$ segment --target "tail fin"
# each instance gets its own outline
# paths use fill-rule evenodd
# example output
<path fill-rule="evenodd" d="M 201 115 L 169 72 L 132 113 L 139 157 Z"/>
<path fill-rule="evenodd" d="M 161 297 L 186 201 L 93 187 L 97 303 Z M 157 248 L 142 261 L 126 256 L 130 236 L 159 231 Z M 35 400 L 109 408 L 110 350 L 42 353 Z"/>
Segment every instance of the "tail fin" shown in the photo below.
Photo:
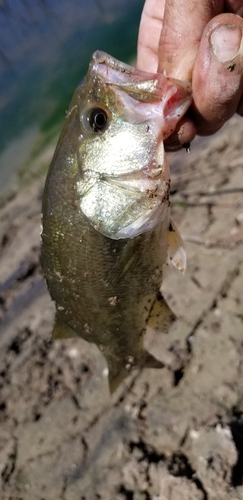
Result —
<path fill-rule="evenodd" d="M 153 355 L 144 350 L 143 350 L 136 359 L 134 359 L 129 364 L 129 362 L 125 364 L 124 360 L 117 361 L 116 365 L 112 359 L 112 361 L 106 358 L 108 366 L 109 372 L 108 378 L 110 391 L 111 395 L 127 377 L 131 374 L 132 370 L 138 368 L 163 368 L 164 364 L 153 356 Z"/>

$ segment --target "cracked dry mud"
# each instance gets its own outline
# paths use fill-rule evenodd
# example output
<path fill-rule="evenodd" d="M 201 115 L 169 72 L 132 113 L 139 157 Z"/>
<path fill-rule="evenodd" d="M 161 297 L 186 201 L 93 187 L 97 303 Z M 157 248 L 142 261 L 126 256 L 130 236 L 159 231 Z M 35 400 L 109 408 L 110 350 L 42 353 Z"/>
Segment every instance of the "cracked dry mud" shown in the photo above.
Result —
<path fill-rule="evenodd" d="M 96 347 L 79 340 L 51 341 L 54 309 L 42 278 L 39 262 L 40 244 L 40 215 L 43 180 L 34 183 L 14 197 L 0 210 L 0 317 L 1 323 L 0 346 L 0 500 L 243 500 L 243 212 L 242 119 L 234 117 L 220 133 L 204 142 L 201 147 L 194 146 L 191 155 L 182 152 L 175 157 L 171 200 L 174 217 L 186 241 L 188 268 L 185 277 L 166 267 L 162 291 L 178 318 L 168 334 L 162 334 L 148 339 L 151 351 L 163 361 L 165 368 L 161 370 L 148 369 L 133 373 L 111 398 L 108 393 L 105 361 Z"/>

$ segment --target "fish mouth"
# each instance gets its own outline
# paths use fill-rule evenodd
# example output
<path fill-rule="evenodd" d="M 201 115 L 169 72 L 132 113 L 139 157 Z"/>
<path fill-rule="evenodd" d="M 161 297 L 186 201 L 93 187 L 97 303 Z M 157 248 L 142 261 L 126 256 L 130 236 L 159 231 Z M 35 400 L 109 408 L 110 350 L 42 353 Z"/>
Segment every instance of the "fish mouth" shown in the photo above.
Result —
<path fill-rule="evenodd" d="M 111 85 L 125 91 L 133 97 L 142 102 L 161 101 L 161 92 L 158 83 L 158 75 L 156 74 L 144 72 L 117 60 L 111 56 L 103 52 L 98 51 L 93 54 L 91 62 L 91 69 L 103 80 L 106 85 Z M 163 79 L 165 78 L 161 73 L 160 77 Z"/>
<path fill-rule="evenodd" d="M 101 51 L 96 51 L 93 55 L 91 60 L 90 67 L 94 71 L 108 84 L 119 87 L 129 93 L 136 93 L 139 100 L 144 101 L 152 101 L 150 100 L 160 101 L 164 91 L 165 82 L 177 86 L 183 91 L 189 95 L 191 94 L 191 83 L 187 81 L 183 82 L 175 79 L 166 77 L 163 73 L 152 73 L 143 71 L 118 60 L 106 53 Z"/>
<path fill-rule="evenodd" d="M 87 79 L 91 86 L 95 80 L 96 89 L 102 90 L 102 95 L 111 96 L 111 109 L 116 119 L 111 124 L 110 135 L 107 128 L 100 143 L 100 155 L 95 166 L 90 170 L 89 155 L 85 160 L 87 168 L 83 168 L 82 179 L 78 182 L 77 187 L 80 203 L 80 208 L 92 226 L 103 235 L 113 239 L 132 238 L 144 232 L 153 230 L 155 226 L 166 218 L 169 206 L 169 194 L 170 182 L 168 165 L 164 153 L 163 141 L 173 132 L 180 119 L 190 105 L 192 99 L 189 85 L 169 78 L 162 74 L 154 74 L 141 71 L 121 62 L 102 52 L 96 52 L 91 61 Z M 106 144 L 105 157 L 101 146 L 105 143 Z M 116 156 L 116 147 L 120 147 L 118 156 Z M 131 129 L 131 138 L 129 134 Z"/>
<path fill-rule="evenodd" d="M 97 77 L 101 80 L 102 84 L 111 87 L 123 106 L 123 108 L 127 110 L 126 114 L 129 120 L 134 116 L 137 123 L 141 123 L 146 115 L 149 120 L 152 117 L 160 121 L 164 118 L 166 121 L 166 128 L 164 126 L 163 141 L 175 130 L 177 124 L 181 118 L 186 113 L 192 102 L 191 82 L 184 82 L 171 78 L 166 77 L 163 73 L 148 73 L 135 68 L 119 61 L 104 52 L 97 51 L 93 55 L 90 65 L 91 78 Z"/>

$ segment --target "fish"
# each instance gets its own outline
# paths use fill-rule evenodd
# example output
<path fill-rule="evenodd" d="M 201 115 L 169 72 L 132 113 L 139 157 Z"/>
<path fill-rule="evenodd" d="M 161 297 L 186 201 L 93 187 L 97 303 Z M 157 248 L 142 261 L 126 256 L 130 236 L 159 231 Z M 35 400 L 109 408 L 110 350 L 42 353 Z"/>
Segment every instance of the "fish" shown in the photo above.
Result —
<path fill-rule="evenodd" d="M 173 314 L 160 292 L 164 265 L 167 260 L 183 272 L 187 261 L 182 239 L 170 216 L 170 173 L 163 142 L 175 129 L 177 124 L 192 102 L 190 83 L 170 79 L 163 74 L 147 73 L 117 60 L 104 52 L 96 51 L 92 57 L 86 77 L 75 90 L 47 177 L 43 194 L 41 264 L 50 294 L 56 305 L 56 317 L 53 332 L 53 338 L 79 337 L 98 346 L 107 362 L 110 389 L 112 393 L 134 368 L 152 367 L 159 368 L 164 365 L 144 348 L 144 340 L 147 329 L 151 327 L 156 334 L 167 331 L 174 319 Z"/>

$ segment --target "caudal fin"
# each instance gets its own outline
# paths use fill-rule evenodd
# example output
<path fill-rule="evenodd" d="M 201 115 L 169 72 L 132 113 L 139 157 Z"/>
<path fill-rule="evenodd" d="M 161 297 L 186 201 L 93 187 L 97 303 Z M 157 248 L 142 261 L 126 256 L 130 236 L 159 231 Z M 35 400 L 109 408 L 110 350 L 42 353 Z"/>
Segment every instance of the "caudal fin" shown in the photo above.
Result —
<path fill-rule="evenodd" d="M 164 364 L 147 351 L 143 350 L 138 356 L 137 359 L 133 359 L 131 363 L 125 363 L 118 368 L 118 365 L 114 366 L 113 362 L 107 361 L 109 372 L 108 378 L 110 391 L 111 395 L 119 386 L 131 373 L 133 369 L 140 368 L 163 368 Z"/>
<path fill-rule="evenodd" d="M 125 379 L 129 374 L 131 372 L 126 372 L 122 370 L 121 372 L 115 375 L 114 375 L 109 371 L 108 379 L 109 385 L 110 394 L 113 394 L 115 391 Z"/>

